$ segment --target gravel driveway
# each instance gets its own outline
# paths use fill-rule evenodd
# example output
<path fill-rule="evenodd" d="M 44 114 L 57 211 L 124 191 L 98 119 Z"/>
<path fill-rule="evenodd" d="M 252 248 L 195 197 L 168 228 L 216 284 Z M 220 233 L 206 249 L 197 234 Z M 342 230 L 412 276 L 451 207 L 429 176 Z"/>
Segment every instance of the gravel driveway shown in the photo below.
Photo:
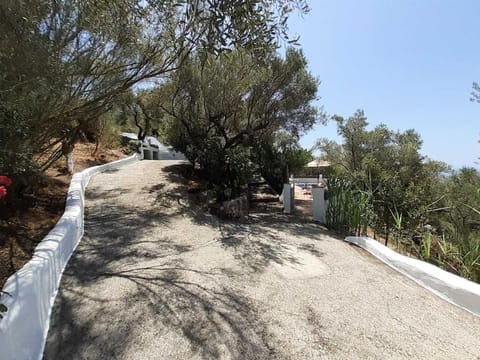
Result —
<path fill-rule="evenodd" d="M 243 223 L 222 222 L 207 214 L 190 202 L 174 161 L 142 161 L 94 177 L 88 187 L 86 206 L 85 235 L 67 266 L 55 303 L 44 359 L 367 359 L 423 358 L 428 359 L 480 359 L 480 319 L 438 298 L 381 263 L 365 252 L 330 236 L 319 226 L 294 217 L 256 211 Z"/>

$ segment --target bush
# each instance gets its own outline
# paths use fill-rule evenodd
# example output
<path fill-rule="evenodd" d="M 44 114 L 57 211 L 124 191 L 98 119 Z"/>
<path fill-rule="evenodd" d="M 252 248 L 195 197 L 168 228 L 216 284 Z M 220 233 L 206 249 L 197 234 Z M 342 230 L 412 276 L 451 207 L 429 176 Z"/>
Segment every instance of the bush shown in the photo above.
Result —
<path fill-rule="evenodd" d="M 212 139 L 205 142 L 205 147 L 199 152 L 197 160 L 217 195 L 217 200 L 220 201 L 228 200 L 239 196 L 246 187 L 248 182 L 252 175 L 253 166 L 250 160 L 250 149 L 241 146 L 227 149 L 223 149 L 220 144 Z"/>

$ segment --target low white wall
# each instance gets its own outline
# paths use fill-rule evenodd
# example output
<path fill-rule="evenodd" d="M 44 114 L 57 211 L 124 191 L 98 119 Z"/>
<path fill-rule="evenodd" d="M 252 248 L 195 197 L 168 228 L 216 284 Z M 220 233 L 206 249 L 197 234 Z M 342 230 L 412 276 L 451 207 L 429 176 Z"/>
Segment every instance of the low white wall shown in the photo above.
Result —
<path fill-rule="evenodd" d="M 95 174 L 139 160 L 139 155 L 134 156 L 103 165 L 89 168 L 73 176 L 67 196 L 65 212 L 57 224 L 43 240 L 37 246 L 31 260 L 22 268 L 10 277 L 5 284 L 3 291 L 9 293 L 1 296 L 0 301 L 8 307 L 8 311 L 0 322 L 0 359 L 41 359 L 42 357 L 49 326 L 50 315 L 63 271 L 70 257 L 83 235 L 84 193 L 90 179 Z"/>
<path fill-rule="evenodd" d="M 296 178 L 290 179 L 297 184 L 299 183 L 312 184 L 318 184 L 319 182 L 319 177 L 307 177 L 303 178 Z"/>
<path fill-rule="evenodd" d="M 159 160 L 187 160 L 184 154 L 180 153 L 181 152 L 169 151 L 170 152 L 159 151 Z"/>
<path fill-rule="evenodd" d="M 187 160 L 185 156 L 181 152 L 176 152 L 164 146 L 160 149 L 156 147 L 150 146 L 147 144 L 142 144 L 141 149 L 141 158 L 147 160 Z"/>
<path fill-rule="evenodd" d="M 380 260 L 401 273 L 405 275 L 420 285 L 434 293 L 445 300 L 466 310 L 475 315 L 480 316 L 480 284 L 478 284 L 443 270 L 438 267 L 426 262 L 408 257 L 402 255 L 381 244 L 375 240 L 367 237 L 347 237 L 345 241 L 352 243 L 365 249 Z"/>

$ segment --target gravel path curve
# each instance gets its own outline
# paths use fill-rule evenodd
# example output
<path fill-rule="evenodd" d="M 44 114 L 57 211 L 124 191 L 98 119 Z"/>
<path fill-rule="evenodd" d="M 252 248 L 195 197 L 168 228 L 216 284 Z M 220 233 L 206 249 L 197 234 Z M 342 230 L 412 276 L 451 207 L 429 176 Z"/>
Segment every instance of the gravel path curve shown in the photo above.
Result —
<path fill-rule="evenodd" d="M 363 251 L 330 236 L 317 225 L 279 214 L 254 212 L 245 223 L 222 222 L 207 214 L 190 202 L 174 161 L 142 161 L 102 174 L 92 179 L 87 191 L 85 235 L 67 266 L 55 303 L 44 358 L 49 359 L 391 359 L 406 358 L 429 359 L 480 359 L 480 319 L 440 299 L 384 265 Z"/>

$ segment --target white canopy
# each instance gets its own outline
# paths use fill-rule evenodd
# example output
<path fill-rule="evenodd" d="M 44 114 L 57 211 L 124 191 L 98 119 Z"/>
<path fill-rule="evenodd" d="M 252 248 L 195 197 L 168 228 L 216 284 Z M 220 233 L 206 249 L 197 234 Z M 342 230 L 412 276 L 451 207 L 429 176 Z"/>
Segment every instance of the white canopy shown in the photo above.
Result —
<path fill-rule="evenodd" d="M 310 162 L 306 165 L 306 167 L 313 168 L 324 167 L 328 167 L 331 165 L 328 161 L 316 159 Z"/>

